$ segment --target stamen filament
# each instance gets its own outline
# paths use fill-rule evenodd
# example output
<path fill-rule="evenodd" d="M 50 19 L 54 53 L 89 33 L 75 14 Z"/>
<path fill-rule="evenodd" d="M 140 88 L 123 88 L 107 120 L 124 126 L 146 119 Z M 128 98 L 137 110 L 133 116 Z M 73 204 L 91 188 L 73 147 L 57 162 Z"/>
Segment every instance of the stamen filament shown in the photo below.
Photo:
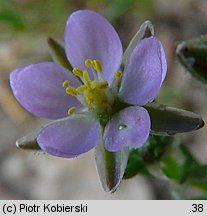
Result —
<path fill-rule="evenodd" d="M 87 71 L 83 71 L 83 79 L 86 86 L 90 87 L 91 81 Z"/>
<path fill-rule="evenodd" d="M 76 88 L 77 93 L 78 92 L 82 92 L 86 90 L 87 88 L 87 86 L 83 85 L 82 85 Z"/>

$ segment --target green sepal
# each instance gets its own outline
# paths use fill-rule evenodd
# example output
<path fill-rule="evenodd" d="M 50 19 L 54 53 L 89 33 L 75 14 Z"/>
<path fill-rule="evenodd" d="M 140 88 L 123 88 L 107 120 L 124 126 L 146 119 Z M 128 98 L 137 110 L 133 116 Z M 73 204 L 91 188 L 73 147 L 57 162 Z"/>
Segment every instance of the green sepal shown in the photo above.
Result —
<path fill-rule="evenodd" d="M 142 24 L 137 32 L 131 40 L 123 55 L 122 62 L 122 66 L 126 65 L 126 63 L 129 57 L 133 51 L 134 49 L 139 43 L 142 39 L 149 37 L 154 35 L 154 27 L 150 21 L 148 20 L 143 23 Z"/>
<path fill-rule="evenodd" d="M 160 135 L 173 135 L 179 133 L 189 132 L 192 131 L 199 129 L 204 126 L 204 122 L 200 116 L 192 112 L 163 105 L 159 104 L 155 102 L 153 103 L 146 104 L 145 107 L 148 111 L 151 119 L 151 133 L 157 134 Z"/>
<path fill-rule="evenodd" d="M 16 146 L 19 148 L 26 150 L 41 151 L 41 149 L 37 142 L 37 137 L 40 132 L 40 130 L 37 130 L 36 132 L 28 134 L 25 136 L 21 138 L 16 141 Z"/>
<path fill-rule="evenodd" d="M 124 148 L 120 151 L 116 152 L 110 152 L 105 149 L 103 142 L 103 140 L 100 140 L 99 144 L 96 146 L 95 151 L 95 156 L 96 166 L 99 176 L 100 181 L 104 191 L 112 193 L 115 192 L 120 183 L 122 179 L 127 165 L 129 150 L 128 148 Z"/>
<path fill-rule="evenodd" d="M 205 83 L 207 83 L 207 72 L 206 74 L 207 68 L 207 36 L 203 36 L 198 38 L 181 42 L 177 47 L 176 52 L 178 58 L 181 64 L 190 72 L 192 76 Z"/>
<path fill-rule="evenodd" d="M 65 51 L 62 45 L 52 38 L 48 38 L 48 40 L 47 40 L 51 53 L 51 55 L 54 61 L 58 63 L 62 66 L 72 71 L 72 67 L 69 62 L 66 55 Z"/>

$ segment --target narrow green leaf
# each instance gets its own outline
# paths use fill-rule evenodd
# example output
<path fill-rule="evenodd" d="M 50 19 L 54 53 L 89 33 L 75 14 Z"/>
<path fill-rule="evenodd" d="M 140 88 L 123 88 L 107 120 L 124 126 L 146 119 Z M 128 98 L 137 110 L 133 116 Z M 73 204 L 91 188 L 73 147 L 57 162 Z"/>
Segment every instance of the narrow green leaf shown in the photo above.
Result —
<path fill-rule="evenodd" d="M 207 165 L 203 165 L 198 162 L 193 156 L 191 152 L 189 151 L 187 147 L 182 144 L 174 146 L 173 151 L 168 152 L 168 153 L 161 161 L 162 168 L 161 169 L 165 175 L 169 177 L 170 179 L 174 179 L 177 183 L 182 184 L 187 182 L 187 183 L 204 190 L 207 188 Z"/>
<path fill-rule="evenodd" d="M 182 154 L 183 159 L 183 163 L 180 166 L 180 178 L 179 183 L 182 183 L 188 180 L 189 181 L 193 180 L 195 178 L 199 177 L 199 173 L 198 173 L 201 167 L 199 163 L 193 156 L 187 148 L 187 147 L 181 144 L 180 146 L 179 144 L 179 149 Z"/>
<path fill-rule="evenodd" d="M 133 150 L 130 153 L 127 165 L 124 175 L 124 179 L 128 179 L 133 177 L 139 173 L 148 173 L 147 168 L 146 170 L 146 165 L 144 161 L 140 155 L 139 150 L 137 149 Z"/>
<path fill-rule="evenodd" d="M 129 151 L 127 147 L 118 152 L 111 152 L 107 151 L 104 147 L 103 141 L 101 140 L 95 149 L 95 158 L 97 170 L 99 175 L 100 181 L 104 190 L 111 193 L 115 192 L 121 181 L 123 177 L 126 167 L 127 164 Z"/>
<path fill-rule="evenodd" d="M 174 140 L 173 137 L 167 136 L 156 136 L 154 135 L 149 137 L 147 141 L 141 148 L 137 149 L 132 149 L 129 155 L 129 157 L 126 170 L 125 171 L 124 178 L 126 179 L 131 178 L 136 175 L 136 174 L 141 173 L 145 175 L 150 175 L 150 174 L 147 169 L 147 166 L 156 162 L 165 154 L 167 148 L 172 142 Z"/>
<path fill-rule="evenodd" d="M 166 151 L 166 149 L 173 141 L 174 140 L 173 137 L 169 136 L 163 136 L 151 135 L 148 139 L 146 143 L 140 148 L 139 149 L 141 155 L 145 162 L 150 164 L 160 159 Z"/>
<path fill-rule="evenodd" d="M 166 157 L 162 162 L 164 163 L 162 168 L 161 169 L 163 172 L 168 178 L 176 180 L 178 182 L 179 182 L 180 176 L 180 169 L 178 161 L 174 158 L 169 156 L 170 157 Z"/>
<path fill-rule="evenodd" d="M 177 133 L 180 133 L 193 131 L 199 129 L 204 126 L 204 122 L 200 116 L 192 112 L 191 112 L 184 110 L 166 106 L 155 103 L 150 103 L 145 106 L 145 107 L 148 111 L 151 119 L 151 129 L 152 133 L 159 134 L 173 135 Z"/>
<path fill-rule="evenodd" d="M 181 42 L 177 47 L 176 53 L 178 58 L 180 62 L 191 74 L 193 76 L 199 80 L 205 83 L 207 83 L 207 72 L 206 74 L 207 68 L 207 36 L 203 36 L 198 38 Z"/>

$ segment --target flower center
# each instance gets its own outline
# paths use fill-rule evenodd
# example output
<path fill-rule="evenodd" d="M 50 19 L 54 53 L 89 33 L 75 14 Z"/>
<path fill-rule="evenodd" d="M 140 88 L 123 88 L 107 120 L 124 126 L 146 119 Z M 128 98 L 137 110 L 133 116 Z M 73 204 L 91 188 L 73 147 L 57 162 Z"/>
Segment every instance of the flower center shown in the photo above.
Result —
<path fill-rule="evenodd" d="M 63 87 L 65 88 L 66 93 L 72 96 L 75 96 L 81 103 L 85 105 L 90 109 L 96 110 L 98 112 L 102 112 L 109 108 L 110 107 L 110 103 L 107 95 L 108 83 L 108 82 L 101 77 L 102 65 L 100 61 L 98 60 L 94 60 L 88 59 L 84 62 L 86 66 L 91 69 L 93 76 L 94 80 L 90 79 L 88 71 L 84 70 L 84 71 L 78 68 L 74 68 L 72 72 L 77 77 L 81 80 L 83 84 L 76 88 L 75 88 L 69 84 L 71 83 L 67 80 L 66 79 L 63 83 Z M 75 108 L 73 107 L 68 110 L 68 114 L 71 114 L 75 112 Z"/>

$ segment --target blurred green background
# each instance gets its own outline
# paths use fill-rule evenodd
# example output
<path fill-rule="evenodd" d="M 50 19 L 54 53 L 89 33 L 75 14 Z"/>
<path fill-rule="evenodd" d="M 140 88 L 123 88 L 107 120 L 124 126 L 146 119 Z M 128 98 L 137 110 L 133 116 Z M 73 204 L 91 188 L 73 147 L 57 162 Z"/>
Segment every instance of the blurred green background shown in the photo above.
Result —
<path fill-rule="evenodd" d="M 63 43 L 63 36 L 66 20 L 71 12 L 81 9 L 89 9 L 94 10 L 105 16 L 113 25 L 120 36 L 124 49 L 144 20 L 151 20 L 155 27 L 155 34 L 162 42 L 166 52 L 168 63 L 168 73 L 162 89 L 157 99 L 160 103 L 189 110 L 201 115 L 205 121 L 207 113 L 206 87 L 190 76 L 177 61 L 175 53 L 176 45 L 179 41 L 194 38 L 207 32 L 207 0 L 182 0 L 176 1 L 164 0 L 60 0 L 0 0 L 0 121 L 0 199 L 158 199 L 181 198 L 172 195 L 168 190 L 170 183 L 166 179 L 152 180 L 140 175 L 130 180 L 124 180 L 116 193 L 112 195 L 103 192 L 96 174 L 93 150 L 77 159 L 63 159 L 41 154 L 23 151 L 16 148 L 15 140 L 47 122 L 34 117 L 23 109 L 16 101 L 11 93 L 8 81 L 10 72 L 17 67 L 40 61 L 51 60 L 47 43 L 47 38 L 52 37 Z M 207 145 L 206 126 L 199 131 L 177 136 L 181 140 L 189 147 L 191 151 L 200 162 L 207 163 Z M 196 193 L 193 188 L 183 188 L 183 197 Z M 177 185 L 171 185 L 172 189 L 177 190 Z"/>

